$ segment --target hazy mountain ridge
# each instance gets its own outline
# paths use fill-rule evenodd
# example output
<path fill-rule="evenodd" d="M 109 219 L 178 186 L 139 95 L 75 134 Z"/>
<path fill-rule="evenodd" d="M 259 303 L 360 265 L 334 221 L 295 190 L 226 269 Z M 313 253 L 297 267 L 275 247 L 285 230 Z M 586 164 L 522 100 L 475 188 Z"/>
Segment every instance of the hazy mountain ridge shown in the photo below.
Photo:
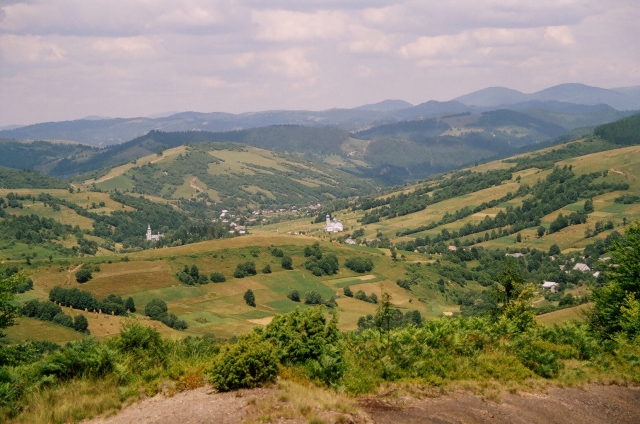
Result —
<path fill-rule="evenodd" d="M 70 140 L 97 146 L 104 146 L 126 142 L 154 130 L 169 132 L 184 131 L 201 131 L 222 132 L 278 125 L 297 125 L 314 127 L 336 126 L 348 131 L 357 131 L 384 123 L 423 118 L 441 117 L 448 114 L 479 113 L 500 109 L 524 110 L 529 109 L 541 109 L 553 112 L 572 114 L 590 114 L 586 120 L 589 126 L 610 122 L 591 115 L 601 114 L 612 120 L 619 119 L 625 116 L 612 115 L 613 110 L 625 110 L 640 109 L 640 87 L 626 87 L 610 90 L 578 84 L 562 84 L 530 95 L 502 87 L 491 87 L 444 102 L 431 100 L 414 106 L 402 100 L 387 100 L 350 109 L 330 109 L 322 111 L 288 110 L 261 111 L 238 114 L 219 112 L 206 113 L 196 112 L 183 112 L 156 118 L 145 117 L 127 118 L 84 119 L 71 121 L 41 123 L 13 128 L 0 129 L 0 137 L 22 140 Z M 562 125 L 569 130 L 577 127 L 570 125 Z M 579 126 L 586 124 L 582 119 Z M 596 122 L 588 121 L 594 117 Z"/>

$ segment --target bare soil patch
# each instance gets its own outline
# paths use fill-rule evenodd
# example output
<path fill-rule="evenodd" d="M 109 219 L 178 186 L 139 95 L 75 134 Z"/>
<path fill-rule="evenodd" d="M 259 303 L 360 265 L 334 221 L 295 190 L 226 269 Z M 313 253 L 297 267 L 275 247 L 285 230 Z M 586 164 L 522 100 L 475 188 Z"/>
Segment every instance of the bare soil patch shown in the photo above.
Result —
<path fill-rule="evenodd" d="M 640 422 L 640 388 L 634 387 L 606 386 L 593 385 L 585 389 L 577 388 L 553 388 L 544 393 L 503 394 L 498 401 L 484 401 L 477 395 L 463 393 L 427 399 L 396 399 L 390 400 L 371 398 L 361 400 L 360 405 L 376 423 L 384 424 L 399 423 L 411 424 L 424 423 L 503 423 L 507 424 L 520 423 L 590 423 L 599 424 L 611 423 L 628 424 Z"/>

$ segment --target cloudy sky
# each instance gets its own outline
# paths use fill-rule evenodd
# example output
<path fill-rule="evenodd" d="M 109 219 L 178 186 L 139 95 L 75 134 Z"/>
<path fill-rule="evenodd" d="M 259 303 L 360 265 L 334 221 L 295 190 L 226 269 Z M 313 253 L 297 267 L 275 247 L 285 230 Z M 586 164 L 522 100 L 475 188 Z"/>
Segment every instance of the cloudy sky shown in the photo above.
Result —
<path fill-rule="evenodd" d="M 117 117 L 145 116 L 169 111 L 242 112 L 275 109 L 319 110 L 335 107 L 352 107 L 391 98 L 406 100 L 415 104 L 430 100 L 446 100 L 489 86 L 505 86 L 530 93 L 559 83 L 578 82 L 607 88 L 640 85 L 640 5 L 637 0 L 436 0 L 403 1 L 271 0 L 220 1 L 178 0 L 0 0 L 0 125 L 74 119 L 90 115 Z"/>

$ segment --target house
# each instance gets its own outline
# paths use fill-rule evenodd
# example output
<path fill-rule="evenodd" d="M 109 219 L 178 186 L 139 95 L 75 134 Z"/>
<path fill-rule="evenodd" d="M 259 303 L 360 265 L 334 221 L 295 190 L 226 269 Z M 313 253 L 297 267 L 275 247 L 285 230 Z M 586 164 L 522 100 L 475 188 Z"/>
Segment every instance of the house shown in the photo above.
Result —
<path fill-rule="evenodd" d="M 356 241 L 350 238 L 347 238 L 345 241 L 345 243 L 351 245 L 355 245 L 356 243 Z"/>
<path fill-rule="evenodd" d="M 338 221 L 335 217 L 332 222 L 329 214 L 326 215 L 326 220 L 325 231 L 331 233 L 331 232 L 335 233 L 344 231 L 343 229 L 343 225 L 341 221 Z"/>
<path fill-rule="evenodd" d="M 589 266 L 583 263 L 576 263 L 576 264 L 573 268 L 573 270 L 576 270 L 584 272 L 589 272 L 590 270 Z"/>
<path fill-rule="evenodd" d="M 599 270 L 598 272 L 597 270 L 593 275 L 596 279 L 599 278 L 600 274 Z"/>
<path fill-rule="evenodd" d="M 158 232 L 156 235 L 152 234 L 152 231 L 150 225 L 148 225 L 146 236 L 146 240 L 149 241 L 157 241 L 165 235 Z"/>
<path fill-rule="evenodd" d="M 450 245 L 449 247 L 448 245 L 448 250 L 451 251 L 457 251 L 457 247 L 454 245 Z"/>
<path fill-rule="evenodd" d="M 610 260 L 612 258 L 608 257 L 603 257 L 598 259 L 600 260 L 598 261 L 605 262 L 606 262 Z"/>
<path fill-rule="evenodd" d="M 521 253 L 515 253 L 511 254 L 508 253 L 504 255 L 507 256 L 511 256 L 509 257 L 519 258 L 525 256 Z"/>
<path fill-rule="evenodd" d="M 558 284 L 557 282 L 545 281 L 544 280 L 542 287 L 543 289 L 553 291 L 551 292 L 555 292 L 557 288 Z"/>

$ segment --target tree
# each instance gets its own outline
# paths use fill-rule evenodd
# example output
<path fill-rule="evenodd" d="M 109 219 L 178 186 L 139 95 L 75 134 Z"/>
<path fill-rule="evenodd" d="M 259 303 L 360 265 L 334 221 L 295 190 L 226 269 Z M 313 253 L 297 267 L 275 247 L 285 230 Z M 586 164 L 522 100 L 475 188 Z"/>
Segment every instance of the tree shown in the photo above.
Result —
<path fill-rule="evenodd" d="M 594 210 L 593 200 L 591 199 L 589 199 L 585 201 L 583 208 L 584 212 L 589 213 L 593 212 Z"/>
<path fill-rule="evenodd" d="M 14 325 L 16 317 L 18 313 L 18 307 L 13 303 L 14 297 L 14 287 L 22 282 L 25 277 L 20 274 L 15 274 L 7 278 L 0 280 L 0 333 L 0 338 L 5 337 L 5 334 L 1 332 L 4 329 Z"/>
<path fill-rule="evenodd" d="M 145 307 L 145 315 L 149 317 L 154 320 L 161 320 L 168 310 L 168 308 L 166 304 L 163 300 L 159 299 L 152 299 Z"/>
<path fill-rule="evenodd" d="M 272 272 L 270 264 L 266 264 L 262 270 L 262 273 L 266 274 L 270 274 Z"/>
<path fill-rule="evenodd" d="M 517 233 L 516 237 L 516 241 L 517 243 L 521 243 L 522 242 L 522 238 L 521 233 Z"/>
<path fill-rule="evenodd" d="M 80 314 L 80 315 L 75 316 L 73 322 L 73 329 L 79 332 L 86 332 L 89 324 L 87 319 L 84 315 Z"/>
<path fill-rule="evenodd" d="M 128 297 L 125 302 L 124 307 L 132 313 L 134 313 L 136 310 L 135 304 L 133 299 L 132 297 Z"/>
<path fill-rule="evenodd" d="M 287 294 L 287 297 L 291 300 L 295 302 L 300 302 L 300 295 L 298 291 L 297 290 L 293 290 Z"/>
<path fill-rule="evenodd" d="M 560 249 L 558 245 L 554 243 L 554 244 L 550 246 L 549 251 L 549 255 L 558 255 L 561 253 Z"/>
<path fill-rule="evenodd" d="M 539 238 L 543 237 L 546 231 L 545 227 L 543 226 L 539 226 L 537 230 L 537 235 Z"/>
<path fill-rule="evenodd" d="M 78 283 L 84 283 L 92 279 L 92 274 L 90 270 L 86 269 L 82 269 L 78 270 L 75 275 Z"/>
<path fill-rule="evenodd" d="M 322 303 L 322 297 L 319 292 L 312 291 L 310 291 L 305 293 L 305 304 L 313 305 L 317 305 Z"/>
<path fill-rule="evenodd" d="M 255 296 L 252 290 L 250 289 L 249 289 L 245 292 L 244 297 L 244 299 L 247 305 L 249 306 L 256 307 L 255 298 Z"/>
<path fill-rule="evenodd" d="M 640 223 L 636 223 L 627 228 L 624 238 L 613 242 L 611 249 L 611 262 L 618 266 L 612 267 L 609 276 L 609 283 L 602 287 L 594 290 L 592 297 L 594 306 L 588 316 L 588 320 L 591 326 L 606 337 L 612 337 L 616 333 L 632 326 L 623 318 L 636 308 L 635 302 L 640 299 Z M 626 333 L 631 337 L 633 334 Z"/>
<path fill-rule="evenodd" d="M 213 272 L 210 276 L 211 282 L 215 283 L 219 283 L 227 281 L 226 280 L 225 276 L 222 273 L 218 272 Z"/>
<path fill-rule="evenodd" d="M 349 286 L 345 286 L 343 290 L 345 296 L 349 297 L 353 297 L 354 295 L 352 291 Z"/>
<path fill-rule="evenodd" d="M 286 255 L 282 257 L 281 264 L 282 268 L 288 270 L 292 270 L 293 268 L 292 263 L 292 259 L 290 256 Z"/>
<path fill-rule="evenodd" d="M 391 303 L 391 296 L 388 292 L 383 292 L 381 301 L 377 309 L 375 317 L 375 321 L 376 325 L 380 330 L 382 332 L 386 332 L 387 338 L 387 346 L 389 346 L 390 338 L 391 321 L 393 317 L 394 313 L 393 307 Z"/>

